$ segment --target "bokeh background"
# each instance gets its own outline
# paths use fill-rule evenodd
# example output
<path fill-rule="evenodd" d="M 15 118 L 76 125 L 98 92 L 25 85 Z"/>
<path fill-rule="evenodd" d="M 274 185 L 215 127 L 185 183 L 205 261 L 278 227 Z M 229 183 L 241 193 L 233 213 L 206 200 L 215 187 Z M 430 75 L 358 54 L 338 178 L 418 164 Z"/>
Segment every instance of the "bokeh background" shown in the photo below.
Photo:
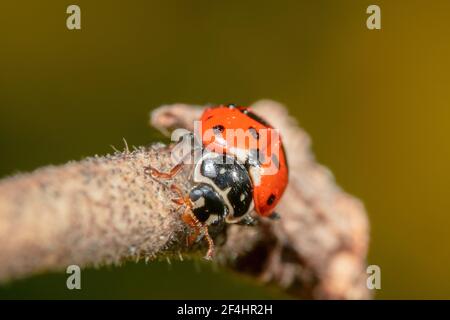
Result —
<path fill-rule="evenodd" d="M 147 124 L 149 111 L 162 104 L 180 102 L 199 104 L 232 102 L 248 104 L 262 98 L 270 98 L 284 103 L 312 137 L 314 151 L 319 162 L 329 167 L 342 187 L 363 200 L 369 212 L 371 235 L 369 263 L 380 265 L 382 273 L 382 289 L 377 291 L 376 298 L 450 298 L 450 231 L 450 169 L 450 5 L 450 1 L 353 1 L 264 1 L 174 1 L 106 1 L 106 0 L 0 1 L 0 177 L 91 155 L 112 152 L 110 145 L 123 148 L 123 137 L 132 145 L 141 145 L 164 138 Z M 129 263 L 122 267 L 111 267 L 83 271 L 81 291 L 65 289 L 65 273 L 42 275 L 0 286 L 0 298 L 284 298 L 281 293 L 219 270 L 207 263 L 183 262 L 144 264 Z M 69 4 L 79 4 L 82 14 L 82 31 L 70 31 L 65 27 L 66 9 Z M 366 28 L 366 7 L 378 3 L 382 13 L 382 30 L 372 32 Z"/>

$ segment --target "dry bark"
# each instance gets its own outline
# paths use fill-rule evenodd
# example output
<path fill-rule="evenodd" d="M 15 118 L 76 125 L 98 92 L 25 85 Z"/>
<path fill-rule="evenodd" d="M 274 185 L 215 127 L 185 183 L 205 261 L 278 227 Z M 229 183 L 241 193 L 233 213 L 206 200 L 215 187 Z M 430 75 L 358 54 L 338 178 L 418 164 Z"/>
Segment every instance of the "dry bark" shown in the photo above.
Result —
<path fill-rule="evenodd" d="M 203 240 L 192 246 L 185 244 L 190 229 L 179 219 L 182 209 L 169 200 L 176 196 L 167 188 L 150 178 L 145 169 L 148 164 L 166 171 L 171 167 L 170 149 L 160 143 L 147 147 L 141 147 L 131 152 L 127 150 L 110 155 L 91 158 L 58 166 L 39 169 L 32 173 L 14 176 L 0 181 L 0 282 L 51 270 L 62 270 L 73 263 L 83 267 L 115 263 L 128 259 L 153 259 L 182 255 L 201 257 L 206 250 Z M 289 186 L 277 210 L 282 218 L 278 221 L 263 221 L 256 227 L 229 225 L 219 230 L 212 230 L 217 247 L 216 261 L 232 270 L 250 275 L 262 282 L 277 285 L 290 294 L 301 298 L 352 299 L 372 297 L 366 286 L 366 258 L 369 236 L 369 227 L 364 207 L 359 200 L 349 195 L 337 186 L 330 171 L 316 163 L 310 149 L 310 138 L 288 115 L 284 107 L 272 101 L 261 101 L 254 105 L 255 111 L 268 119 L 276 127 L 280 129 L 287 152 L 290 170 Z M 202 108 L 181 104 L 160 107 L 152 113 L 151 123 L 164 132 L 180 127 L 191 129 L 193 122 L 201 113 Z M 191 187 L 186 170 L 171 181 L 186 191 Z"/>

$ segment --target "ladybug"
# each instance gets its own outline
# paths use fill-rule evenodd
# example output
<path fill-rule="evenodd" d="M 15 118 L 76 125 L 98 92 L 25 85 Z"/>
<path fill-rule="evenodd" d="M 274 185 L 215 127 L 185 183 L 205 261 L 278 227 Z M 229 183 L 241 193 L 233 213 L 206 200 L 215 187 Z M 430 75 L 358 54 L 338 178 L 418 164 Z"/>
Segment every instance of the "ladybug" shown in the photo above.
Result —
<path fill-rule="evenodd" d="M 191 176 L 193 186 L 186 196 L 174 183 L 169 188 L 179 196 L 171 201 L 181 206 L 185 205 L 185 209 L 181 217 L 185 223 L 192 227 L 193 233 L 188 239 L 188 243 L 193 243 L 202 233 L 209 244 L 209 248 L 205 258 L 210 259 L 214 252 L 214 244 L 208 232 L 208 226 L 226 223 L 236 223 L 248 225 L 256 224 L 255 216 L 274 218 L 279 216 L 273 211 L 281 198 L 288 182 L 288 169 L 286 156 L 281 139 L 277 131 L 263 119 L 258 116 L 249 108 L 230 104 L 205 109 L 200 119 L 201 127 L 200 132 L 189 133 L 190 138 L 197 134 L 201 134 L 200 145 L 197 149 L 201 151 L 200 156 L 196 159 Z M 180 162 L 168 172 L 162 172 L 150 166 L 146 168 L 154 179 L 171 179 L 183 169 L 184 163 Z"/>
<path fill-rule="evenodd" d="M 260 216 L 267 217 L 273 215 L 273 211 L 283 194 L 288 182 L 288 164 L 281 138 L 275 129 L 263 119 L 257 115 L 248 107 L 238 107 L 233 104 L 206 109 L 201 116 L 203 144 L 206 148 L 214 152 L 231 154 L 235 156 L 246 165 L 254 184 L 253 196 L 255 203 L 255 210 Z M 246 139 L 239 139 L 239 133 L 243 132 Z M 261 159 L 268 155 L 270 159 Z M 212 129 L 214 135 L 208 134 Z M 258 143 L 264 138 L 264 142 Z"/>

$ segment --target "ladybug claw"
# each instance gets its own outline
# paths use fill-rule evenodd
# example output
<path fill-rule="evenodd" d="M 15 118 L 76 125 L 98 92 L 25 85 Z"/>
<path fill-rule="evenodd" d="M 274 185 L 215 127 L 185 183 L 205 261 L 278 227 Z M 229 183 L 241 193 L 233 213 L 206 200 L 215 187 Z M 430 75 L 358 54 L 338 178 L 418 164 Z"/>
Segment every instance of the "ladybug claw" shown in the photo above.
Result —
<path fill-rule="evenodd" d="M 185 203 L 184 200 L 185 199 L 176 198 L 175 199 L 171 199 L 171 200 L 173 203 L 181 206 L 182 205 Z"/>
<path fill-rule="evenodd" d="M 214 246 L 210 246 L 208 249 L 208 250 L 205 256 L 204 257 L 205 260 L 211 261 L 214 255 Z"/>
<path fill-rule="evenodd" d="M 281 218 L 280 214 L 276 213 L 278 212 L 273 212 L 269 217 L 269 219 L 274 220 L 279 220 Z"/>
<path fill-rule="evenodd" d="M 192 246 L 197 240 L 198 236 L 198 234 L 193 234 L 188 237 L 187 238 L 187 244 L 188 246 Z"/>
<path fill-rule="evenodd" d="M 207 254 L 207 256 L 206 254 L 203 258 L 208 261 L 212 261 L 212 255 Z"/>
<path fill-rule="evenodd" d="M 248 215 L 246 215 L 242 220 L 237 223 L 237 224 L 242 225 L 250 226 L 254 226 L 258 224 L 258 220 Z"/>

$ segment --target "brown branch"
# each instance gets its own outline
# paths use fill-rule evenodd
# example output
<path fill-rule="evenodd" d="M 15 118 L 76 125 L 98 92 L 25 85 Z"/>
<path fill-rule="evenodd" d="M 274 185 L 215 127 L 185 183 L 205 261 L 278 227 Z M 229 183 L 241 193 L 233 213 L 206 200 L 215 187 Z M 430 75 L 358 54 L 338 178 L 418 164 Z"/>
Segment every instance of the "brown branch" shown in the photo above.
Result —
<path fill-rule="evenodd" d="M 175 197 L 172 192 L 150 178 L 143 168 L 150 165 L 166 170 L 171 167 L 168 148 L 158 144 L 148 148 L 140 148 L 132 152 L 117 152 L 113 155 L 93 158 L 56 167 L 47 167 L 34 172 L 5 179 L 0 182 L 0 280 L 4 281 L 50 270 L 61 270 L 72 264 L 83 266 L 117 263 L 125 259 L 156 258 L 182 254 L 201 257 L 205 252 L 204 242 L 188 248 L 185 241 L 189 231 L 180 218 L 181 210 L 169 200 Z M 271 101 L 261 101 L 255 105 L 255 109 L 270 120 L 274 126 L 281 129 L 288 154 L 290 167 L 290 184 L 278 210 L 282 217 L 279 221 L 264 221 L 257 227 L 230 226 L 214 234 L 217 250 L 216 261 L 236 271 L 245 273 L 263 282 L 276 284 L 297 297 L 316 298 L 370 298 L 365 283 L 365 262 L 368 240 L 368 223 L 364 209 L 360 202 L 337 187 L 330 172 L 316 163 L 310 152 L 309 139 L 306 133 L 296 126 L 283 107 Z M 166 132 L 178 127 L 190 128 L 201 112 L 200 108 L 179 104 L 160 108 L 152 113 L 152 124 Z M 185 191 L 191 186 L 184 172 L 173 181 Z"/>

